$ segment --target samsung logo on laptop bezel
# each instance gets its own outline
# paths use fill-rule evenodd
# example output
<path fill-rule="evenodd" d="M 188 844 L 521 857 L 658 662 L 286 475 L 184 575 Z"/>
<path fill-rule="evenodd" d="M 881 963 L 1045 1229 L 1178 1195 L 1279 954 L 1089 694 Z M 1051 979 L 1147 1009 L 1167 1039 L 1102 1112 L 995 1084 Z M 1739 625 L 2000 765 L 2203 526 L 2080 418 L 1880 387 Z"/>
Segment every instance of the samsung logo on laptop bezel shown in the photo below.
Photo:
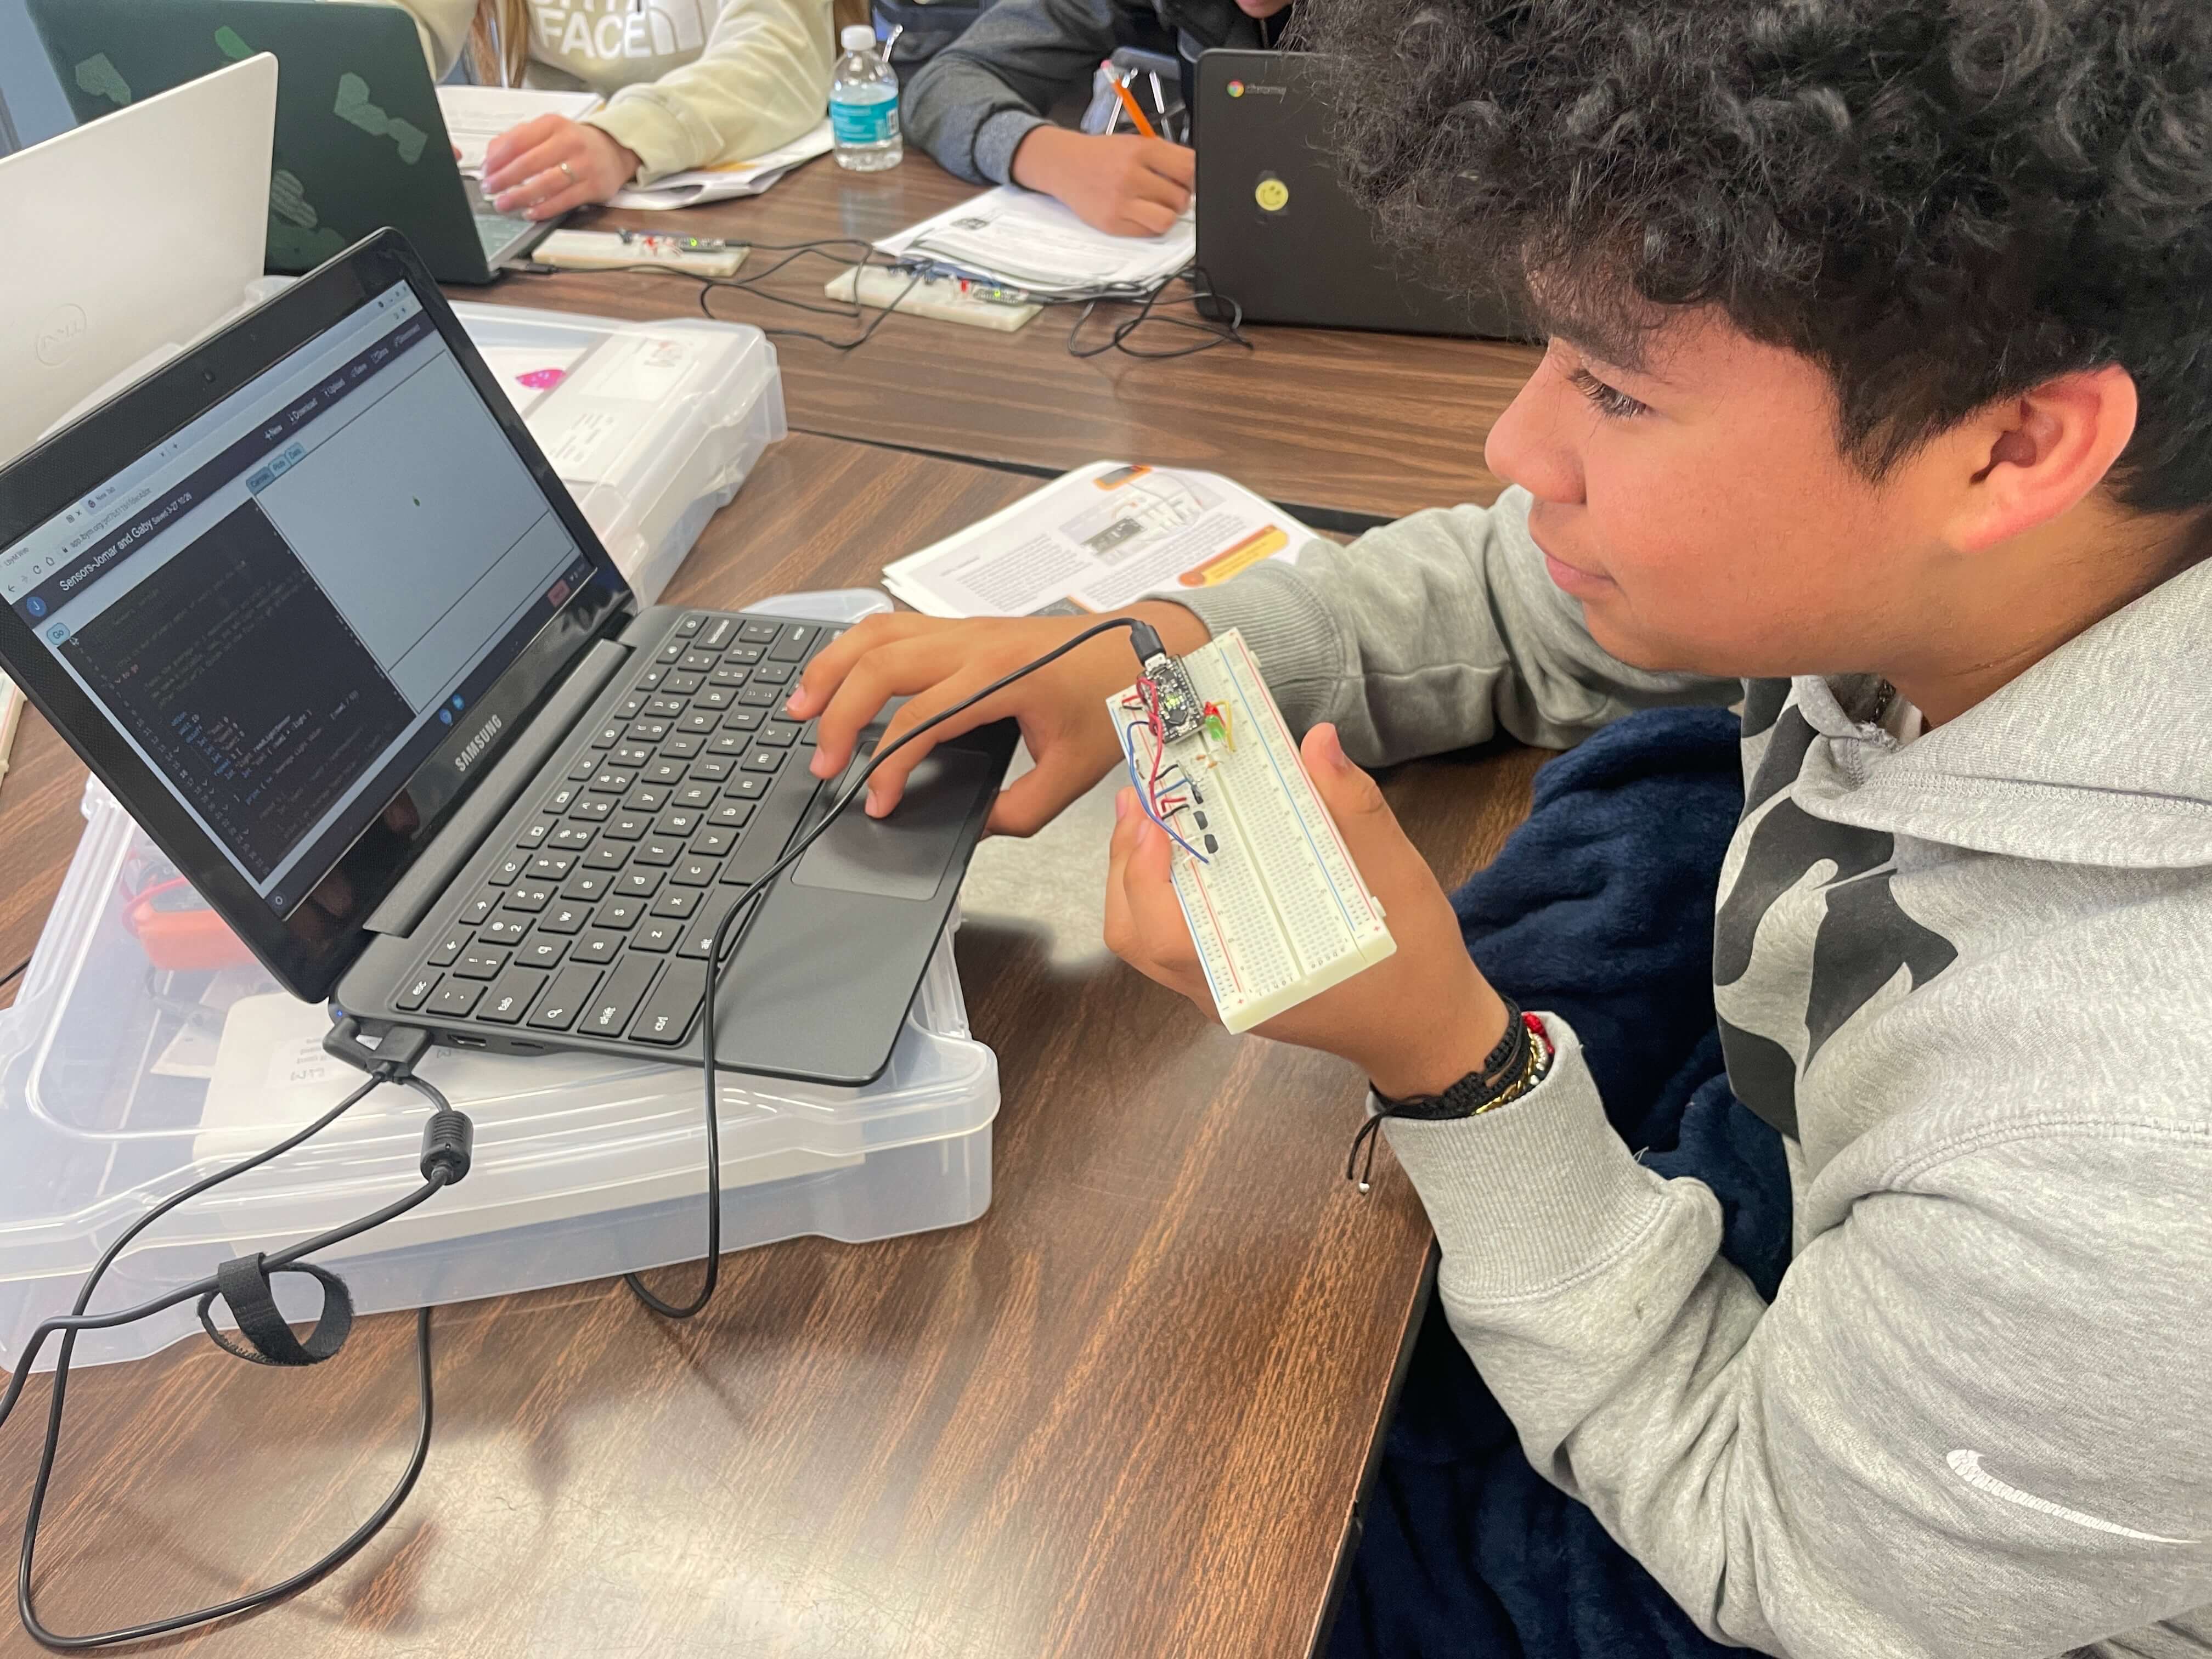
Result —
<path fill-rule="evenodd" d="M 453 758 L 453 768 L 458 772 L 465 772 L 486 750 L 503 729 L 504 723 L 501 716 L 495 715 L 485 721 Z"/>

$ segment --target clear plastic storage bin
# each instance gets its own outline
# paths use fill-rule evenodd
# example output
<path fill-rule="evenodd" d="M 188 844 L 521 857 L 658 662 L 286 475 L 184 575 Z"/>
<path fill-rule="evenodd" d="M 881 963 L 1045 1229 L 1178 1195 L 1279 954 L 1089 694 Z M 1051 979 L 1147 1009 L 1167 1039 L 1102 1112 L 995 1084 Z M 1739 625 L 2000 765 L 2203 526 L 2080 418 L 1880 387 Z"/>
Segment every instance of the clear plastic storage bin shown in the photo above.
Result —
<path fill-rule="evenodd" d="M 642 603 L 653 604 L 714 513 L 730 501 L 768 446 L 787 434 L 779 368 L 774 347 L 758 328 L 696 319 L 630 322 L 477 302 L 459 302 L 453 307 Z"/>
<path fill-rule="evenodd" d="M 362 1080 L 319 1050 L 325 1012 L 286 996 L 258 966 L 222 963 L 221 934 L 160 946 L 166 959 L 200 953 L 201 967 L 155 967 L 146 888 L 159 854 L 95 781 L 86 791 L 87 830 L 13 1007 L 0 1012 L 0 1347 L 9 1364 L 40 1319 L 68 1310 L 82 1276 L 123 1229 L 165 1195 L 285 1137 Z M 318 1259 L 344 1276 L 362 1313 L 471 1299 L 699 1259 L 703 1252 L 703 1093 L 698 1071 L 582 1055 L 503 1057 L 440 1048 L 421 1068 L 475 1122 L 475 1162 L 467 1180 L 402 1218 Z M 998 1085 L 994 1054 L 970 1036 L 947 931 L 883 1077 L 863 1090 L 842 1090 L 725 1073 L 720 1088 L 725 1249 L 813 1234 L 856 1243 L 964 1224 L 988 1209 Z M 271 1249 L 368 1212 L 416 1188 L 426 1103 L 411 1090 L 380 1089 L 313 1142 L 166 1217 L 110 1271 L 94 1310 L 126 1306 L 210 1273 L 230 1255 Z M 81 1338 L 79 1360 L 94 1364 L 151 1354 L 198 1328 L 189 1304 L 140 1324 Z M 805 595 L 756 608 L 840 618 L 883 605 L 880 594 Z M 311 1318 L 320 1292 L 301 1275 L 273 1281 L 287 1314 Z"/>

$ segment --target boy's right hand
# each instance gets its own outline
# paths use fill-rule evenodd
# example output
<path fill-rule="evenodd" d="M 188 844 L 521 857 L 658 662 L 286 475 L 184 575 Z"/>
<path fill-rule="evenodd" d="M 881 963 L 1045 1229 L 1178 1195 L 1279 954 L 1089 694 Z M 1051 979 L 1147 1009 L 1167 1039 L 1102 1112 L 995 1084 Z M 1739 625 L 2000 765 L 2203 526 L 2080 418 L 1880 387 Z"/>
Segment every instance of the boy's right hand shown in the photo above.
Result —
<path fill-rule="evenodd" d="M 1184 146 L 1133 134 L 1088 135 L 1051 125 L 1033 128 L 1017 149 L 1010 168 L 1015 184 L 1055 197 L 1092 227 L 1112 234 L 1150 237 L 1165 233 L 1189 205 L 1195 174 L 1194 151 Z"/>
<path fill-rule="evenodd" d="M 833 778 L 847 765 L 862 732 L 892 697 L 910 698 L 888 724 L 878 748 L 887 748 L 916 726 L 1097 623 L 1098 617 L 948 620 L 900 612 L 868 617 L 816 654 L 787 704 L 793 719 L 818 719 L 814 773 Z M 1134 681 L 1139 670 L 1126 630 L 1115 629 L 916 738 L 886 761 L 870 781 L 866 811 L 881 817 L 897 803 L 908 775 L 936 743 L 1002 718 L 1016 719 L 1036 767 L 1000 793 L 986 825 L 988 833 L 1027 836 L 1039 830 L 1123 759 L 1121 738 L 1104 706 L 1107 698 Z M 1182 655 L 1205 643 L 1211 635 L 1194 613 L 1172 602 L 1149 601 L 1115 614 L 1139 616 L 1156 628 L 1170 653 Z"/>

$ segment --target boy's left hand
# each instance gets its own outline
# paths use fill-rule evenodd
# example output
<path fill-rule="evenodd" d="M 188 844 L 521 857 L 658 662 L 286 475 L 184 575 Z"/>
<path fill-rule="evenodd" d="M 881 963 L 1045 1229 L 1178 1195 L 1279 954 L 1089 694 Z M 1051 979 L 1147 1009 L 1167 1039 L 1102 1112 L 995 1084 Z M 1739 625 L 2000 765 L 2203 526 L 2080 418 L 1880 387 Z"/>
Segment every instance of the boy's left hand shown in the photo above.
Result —
<path fill-rule="evenodd" d="M 523 123 L 492 140 L 486 149 L 482 189 L 500 213 L 525 212 L 529 218 L 539 221 L 583 205 L 605 202 L 632 181 L 641 165 L 638 156 L 599 127 L 548 113 Z"/>
<path fill-rule="evenodd" d="M 1439 1092 L 1477 1068 L 1505 1031 L 1505 1006 L 1470 959 L 1449 900 L 1424 859 L 1408 841 L 1372 779 L 1345 757 L 1333 726 L 1322 724 L 1309 732 L 1301 747 L 1306 769 L 1343 836 L 1357 869 L 1382 904 L 1396 946 L 1394 955 L 1254 1029 L 1269 1038 L 1336 1054 L 1360 1067 L 1377 1089 L 1395 1097 Z M 1189 998 L 1212 1018 L 1217 1012 L 1171 882 L 1170 838 L 1146 816 L 1131 788 L 1119 797 L 1106 898 L 1105 940 L 1110 949 L 1148 976 Z"/>

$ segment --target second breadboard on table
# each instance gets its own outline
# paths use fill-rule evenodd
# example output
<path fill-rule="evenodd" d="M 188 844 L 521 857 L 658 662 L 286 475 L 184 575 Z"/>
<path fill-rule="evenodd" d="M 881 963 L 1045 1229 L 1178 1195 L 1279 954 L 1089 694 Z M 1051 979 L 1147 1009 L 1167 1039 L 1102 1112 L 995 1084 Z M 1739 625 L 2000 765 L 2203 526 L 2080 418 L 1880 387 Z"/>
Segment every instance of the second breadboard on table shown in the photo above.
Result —
<path fill-rule="evenodd" d="M 856 266 L 842 272 L 824 287 L 826 297 L 880 310 L 887 310 L 1003 331 L 1016 331 L 1034 318 L 1042 307 L 1036 302 L 987 297 L 987 293 L 1004 293 L 966 279 L 940 276 L 917 280 L 914 273 L 881 266 Z"/>
<path fill-rule="evenodd" d="M 586 270 L 629 270 L 640 267 L 658 267 L 695 276 L 723 278 L 733 276 L 747 258 L 748 246 L 716 240 L 633 232 L 601 233 L 563 230 L 553 233 L 540 243 L 531 256 L 538 264 L 560 269 Z"/>
<path fill-rule="evenodd" d="M 1108 701 L 1142 805 L 1175 839 L 1171 876 L 1224 1025 L 1243 1032 L 1348 978 L 1395 951 L 1381 906 L 1364 884 L 1336 827 L 1304 769 L 1297 750 L 1240 634 L 1233 630 L 1181 659 L 1153 659 L 1164 666 Z"/>

